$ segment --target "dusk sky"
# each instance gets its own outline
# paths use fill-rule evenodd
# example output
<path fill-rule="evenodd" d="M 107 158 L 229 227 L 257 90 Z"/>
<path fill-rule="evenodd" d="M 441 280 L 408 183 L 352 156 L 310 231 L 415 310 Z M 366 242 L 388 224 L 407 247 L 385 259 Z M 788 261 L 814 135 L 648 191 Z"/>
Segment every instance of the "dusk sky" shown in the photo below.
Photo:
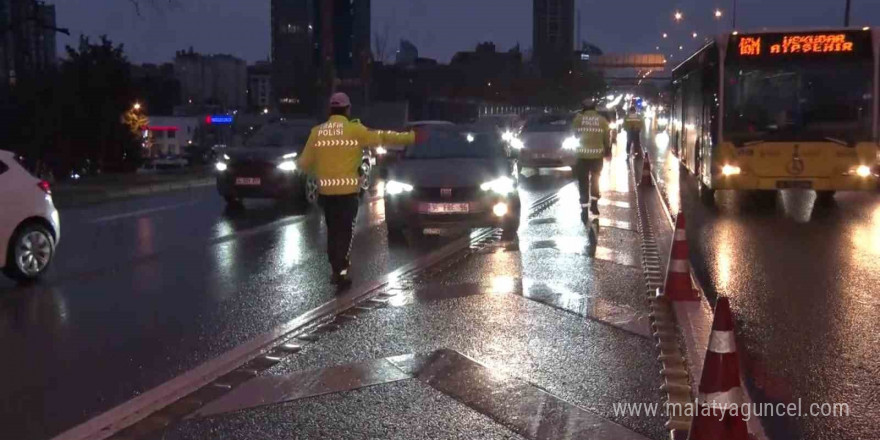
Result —
<path fill-rule="evenodd" d="M 176 50 L 192 47 L 201 53 L 229 53 L 251 62 L 268 58 L 270 46 L 269 0 L 172 0 L 174 5 L 166 6 L 168 0 L 151 0 L 162 7 L 143 6 L 139 17 L 128 0 L 48 0 L 56 5 L 58 26 L 71 29 L 71 38 L 59 34 L 58 51 L 63 51 L 64 45 L 74 43 L 80 34 L 95 37 L 105 33 L 112 41 L 123 43 L 127 54 L 133 62 L 170 62 Z M 374 34 L 389 26 L 390 49 L 395 49 L 400 38 L 414 41 L 422 56 L 448 61 L 456 51 L 473 49 L 478 41 L 494 41 L 500 50 L 506 50 L 519 42 L 524 50 L 531 47 L 532 23 L 532 0 L 372 0 L 372 26 Z M 666 1 L 662 0 L 575 0 L 582 13 L 582 38 L 597 45 L 607 52 L 655 52 L 656 46 L 663 44 L 659 34 L 669 31 L 671 36 L 663 50 L 667 54 L 677 52 L 682 42 L 692 50 L 697 46 L 690 34 L 695 31 L 702 35 L 730 28 L 731 1 L 695 0 Z M 739 0 L 737 29 L 750 29 L 810 26 L 842 26 L 845 0 Z M 853 0 L 853 26 L 880 25 L 880 0 Z M 725 12 L 723 23 L 714 22 L 711 14 L 717 6 Z M 684 23 L 673 25 L 672 14 L 677 8 L 685 14 Z"/>

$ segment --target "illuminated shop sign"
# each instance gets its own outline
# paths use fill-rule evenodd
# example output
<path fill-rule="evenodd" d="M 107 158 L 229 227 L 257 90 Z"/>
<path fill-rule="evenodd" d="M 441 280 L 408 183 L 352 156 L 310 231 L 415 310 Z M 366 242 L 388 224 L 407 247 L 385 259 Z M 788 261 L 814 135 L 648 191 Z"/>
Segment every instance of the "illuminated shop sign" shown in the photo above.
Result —
<path fill-rule="evenodd" d="M 229 125 L 233 123 L 233 116 L 227 115 L 213 115 L 205 117 L 205 122 L 210 125 Z"/>

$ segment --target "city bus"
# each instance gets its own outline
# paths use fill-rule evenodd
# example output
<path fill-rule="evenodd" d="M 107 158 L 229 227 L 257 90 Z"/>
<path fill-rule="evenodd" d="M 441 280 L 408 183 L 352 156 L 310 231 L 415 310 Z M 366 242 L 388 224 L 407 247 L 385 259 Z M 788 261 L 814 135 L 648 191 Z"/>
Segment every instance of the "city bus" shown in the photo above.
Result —
<path fill-rule="evenodd" d="M 714 203 L 715 190 L 765 191 L 793 188 L 815 190 L 819 199 L 830 200 L 837 191 L 862 191 L 875 189 L 877 185 L 876 167 L 878 158 L 878 56 L 880 33 L 867 29 L 734 33 L 718 36 L 673 70 L 673 88 L 670 119 L 670 143 L 682 166 L 698 178 L 701 198 L 708 203 Z"/>

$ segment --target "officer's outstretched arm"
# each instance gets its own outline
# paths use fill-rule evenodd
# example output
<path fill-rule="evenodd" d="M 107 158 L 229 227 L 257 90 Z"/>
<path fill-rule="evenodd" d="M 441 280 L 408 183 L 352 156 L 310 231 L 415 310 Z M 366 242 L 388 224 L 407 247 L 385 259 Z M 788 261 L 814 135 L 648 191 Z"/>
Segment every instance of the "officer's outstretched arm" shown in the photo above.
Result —
<path fill-rule="evenodd" d="M 357 124 L 357 137 L 362 148 L 373 147 L 381 145 L 387 146 L 390 145 L 410 145 L 415 143 L 415 132 L 398 132 L 382 130 L 372 130 L 363 125 Z"/>
<path fill-rule="evenodd" d="M 314 163 L 315 151 L 316 131 L 313 129 L 310 134 L 302 154 L 297 162 L 297 167 L 308 174 L 313 174 L 312 170 Z"/>

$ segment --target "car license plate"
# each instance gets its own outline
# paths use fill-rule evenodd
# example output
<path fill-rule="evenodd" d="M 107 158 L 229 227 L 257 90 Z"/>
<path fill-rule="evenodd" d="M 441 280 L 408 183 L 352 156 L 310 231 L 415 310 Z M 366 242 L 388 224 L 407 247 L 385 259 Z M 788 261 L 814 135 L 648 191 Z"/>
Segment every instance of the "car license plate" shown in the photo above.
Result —
<path fill-rule="evenodd" d="M 250 186 L 258 186 L 262 183 L 260 178 L 246 177 L 238 177 L 235 181 L 235 185 Z"/>
<path fill-rule="evenodd" d="M 776 181 L 776 185 L 778 189 L 812 189 L 813 187 L 812 181 L 804 180 L 784 180 L 780 181 Z"/>
<path fill-rule="evenodd" d="M 467 203 L 426 203 L 421 206 L 421 211 L 431 214 L 444 214 L 469 213 L 469 207 Z"/>

